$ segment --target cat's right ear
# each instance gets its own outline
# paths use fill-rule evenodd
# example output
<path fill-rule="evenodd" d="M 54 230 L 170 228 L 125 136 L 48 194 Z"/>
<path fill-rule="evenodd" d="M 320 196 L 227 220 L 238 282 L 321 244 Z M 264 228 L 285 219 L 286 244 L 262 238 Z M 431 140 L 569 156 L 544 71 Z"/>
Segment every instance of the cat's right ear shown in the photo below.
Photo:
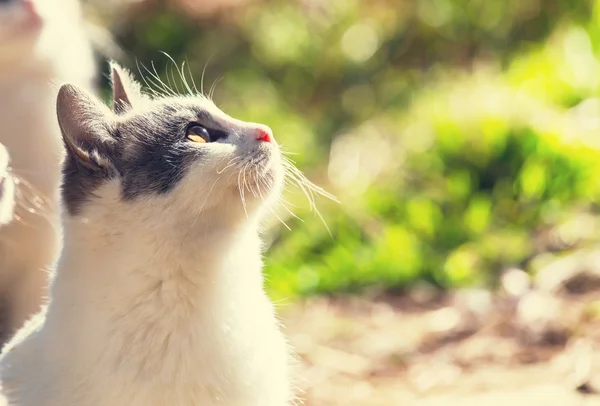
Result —
<path fill-rule="evenodd" d="M 115 150 L 116 141 L 110 132 L 114 126 L 114 116 L 106 106 L 74 85 L 66 84 L 60 88 L 57 98 L 57 111 L 58 121 L 67 151 L 78 163 L 89 169 L 109 169 L 111 165 L 110 157 Z"/>
<path fill-rule="evenodd" d="M 120 66 L 116 62 L 112 61 L 110 64 L 111 70 L 111 77 L 113 96 L 113 109 L 115 113 L 120 114 L 127 112 L 134 106 L 144 99 L 140 84 L 134 80 L 130 72 Z"/>

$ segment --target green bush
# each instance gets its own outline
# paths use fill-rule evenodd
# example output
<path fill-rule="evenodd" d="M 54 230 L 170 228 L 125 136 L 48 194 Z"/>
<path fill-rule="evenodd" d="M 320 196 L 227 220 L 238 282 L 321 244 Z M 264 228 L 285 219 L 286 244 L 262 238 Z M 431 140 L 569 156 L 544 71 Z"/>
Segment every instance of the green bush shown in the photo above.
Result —
<path fill-rule="evenodd" d="M 370 1 L 364 0 L 322 2 L 316 7 L 282 1 L 259 1 L 253 5 L 196 20 L 158 2 L 120 20 L 119 40 L 142 64 L 155 59 L 157 69 L 165 78 L 173 67 L 156 51 L 165 50 L 177 61 L 187 60 L 196 80 L 206 66 L 205 90 L 222 77 L 214 98 L 224 110 L 243 119 L 268 123 L 307 176 L 339 197 L 341 204 L 320 200 L 319 205 L 330 232 L 297 192 L 286 196 L 303 223 L 282 209 L 278 216 L 291 227 L 272 226 L 267 236 L 271 246 L 266 265 L 268 287 L 275 298 L 357 289 L 373 285 L 399 289 L 422 279 L 443 287 L 496 283 L 498 272 L 509 266 L 527 267 L 537 254 L 589 242 L 583 234 L 558 247 L 541 238 L 581 213 L 595 214 L 600 192 L 599 144 L 600 102 L 596 101 L 600 88 L 600 9 L 598 1 L 520 0 L 500 2 L 477 0 Z"/>
<path fill-rule="evenodd" d="M 269 263 L 273 287 L 284 294 L 325 292 L 374 284 L 386 286 L 402 286 L 423 278 L 443 287 L 495 282 L 495 272 L 511 265 L 525 265 L 537 253 L 535 234 L 551 228 L 580 211 L 593 209 L 600 192 L 600 155 L 597 147 L 580 138 L 570 139 L 559 123 L 569 119 L 570 111 L 559 107 L 549 108 L 535 98 L 522 96 L 516 89 L 498 83 L 498 75 L 488 74 L 476 81 L 471 77 L 440 89 L 432 89 L 403 114 L 397 134 L 390 138 L 388 147 L 401 163 L 387 175 L 380 176 L 358 200 L 344 199 L 347 190 L 340 191 L 343 203 L 340 208 L 331 208 L 326 217 L 335 239 L 331 241 L 317 221 L 304 225 L 296 224 L 293 238 L 285 237 L 278 243 Z M 354 186 L 351 181 L 346 187 L 351 191 Z M 382 138 L 377 131 L 373 136 Z"/>

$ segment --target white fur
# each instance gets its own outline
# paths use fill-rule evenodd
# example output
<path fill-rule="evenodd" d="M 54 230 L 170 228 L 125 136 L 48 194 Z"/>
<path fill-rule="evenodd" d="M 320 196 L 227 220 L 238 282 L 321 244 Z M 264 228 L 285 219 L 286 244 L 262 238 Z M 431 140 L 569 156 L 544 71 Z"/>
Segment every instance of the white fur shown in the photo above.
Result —
<path fill-rule="evenodd" d="M 264 212 L 278 198 L 283 177 L 278 149 L 275 143 L 264 144 L 272 156 L 264 169 L 271 171 L 273 181 L 258 193 L 258 182 L 246 189 L 245 208 L 241 203 L 238 179 L 242 168 L 229 165 L 234 154 L 255 148 L 257 141 L 250 136 L 253 125 L 228 118 L 238 129 L 229 142 L 197 145 L 208 150 L 208 155 L 195 165 L 172 191 L 164 195 L 151 195 L 131 201 L 122 201 L 119 180 L 113 180 L 100 187 L 79 216 L 66 216 L 64 248 L 52 283 L 50 304 L 9 342 L 0 361 L 0 375 L 11 406 L 287 406 L 293 401 L 290 379 L 290 351 L 277 321 L 273 306 L 264 292 L 258 226 Z M 251 186 L 253 176 L 247 175 Z"/>
<path fill-rule="evenodd" d="M 58 83 L 69 81 L 91 89 L 94 66 L 91 49 L 84 32 L 78 3 L 74 0 L 36 0 L 36 6 L 42 19 L 42 26 L 33 27 L 21 0 L 13 0 L 9 4 L 0 4 L 0 139 L 10 154 L 12 173 L 21 180 L 16 192 L 17 203 L 15 220 L 0 229 L 0 296 L 7 313 L 2 315 L 6 323 L 0 341 L 22 325 L 26 318 L 38 310 L 47 289 L 47 270 L 57 258 L 60 233 L 58 218 L 58 187 L 60 176 L 59 164 L 63 154 L 63 147 L 55 117 L 55 101 Z"/>

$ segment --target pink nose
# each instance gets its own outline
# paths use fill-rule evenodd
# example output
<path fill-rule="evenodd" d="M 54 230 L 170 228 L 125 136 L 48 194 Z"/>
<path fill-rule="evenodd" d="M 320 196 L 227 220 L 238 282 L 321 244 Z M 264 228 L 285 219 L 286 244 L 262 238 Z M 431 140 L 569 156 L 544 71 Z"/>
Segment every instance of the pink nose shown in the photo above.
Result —
<path fill-rule="evenodd" d="M 268 130 L 260 128 L 261 129 L 257 129 L 257 136 L 256 138 L 258 141 L 271 142 L 272 136 L 272 134 L 270 130 Z"/>

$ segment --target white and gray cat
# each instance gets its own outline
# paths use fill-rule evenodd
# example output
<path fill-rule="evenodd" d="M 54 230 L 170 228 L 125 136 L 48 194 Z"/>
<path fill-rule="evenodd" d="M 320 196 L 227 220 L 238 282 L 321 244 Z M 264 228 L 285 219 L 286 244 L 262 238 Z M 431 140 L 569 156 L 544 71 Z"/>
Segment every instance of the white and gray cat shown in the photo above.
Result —
<path fill-rule="evenodd" d="M 0 326 L 0 343 L 22 325 L 24 321 L 39 309 L 42 299 L 47 293 L 47 269 L 52 266 L 58 254 L 60 235 L 58 216 L 58 188 L 60 180 L 60 161 L 64 153 L 59 129 L 55 119 L 56 83 L 72 82 L 91 89 L 95 70 L 91 46 L 88 41 L 80 11 L 80 6 L 76 0 L 0 0 L 0 142 L 7 148 L 16 182 L 14 220 L 0 228 L 0 304 L 3 309 Z M 4 206 L 12 205 L 7 194 L 1 199 Z"/>
<path fill-rule="evenodd" d="M 268 126 L 240 121 L 225 114 L 208 99 L 199 95 L 146 97 L 127 72 L 113 64 L 113 111 L 78 87 L 67 84 L 60 89 L 57 102 L 58 119 L 68 153 L 63 167 L 64 245 L 51 286 L 49 304 L 7 344 L 0 362 L 0 376 L 10 406 L 290 406 L 294 397 L 291 382 L 291 352 L 280 329 L 274 308 L 264 291 L 259 228 L 265 214 L 278 202 L 284 178 L 282 155 Z"/>

